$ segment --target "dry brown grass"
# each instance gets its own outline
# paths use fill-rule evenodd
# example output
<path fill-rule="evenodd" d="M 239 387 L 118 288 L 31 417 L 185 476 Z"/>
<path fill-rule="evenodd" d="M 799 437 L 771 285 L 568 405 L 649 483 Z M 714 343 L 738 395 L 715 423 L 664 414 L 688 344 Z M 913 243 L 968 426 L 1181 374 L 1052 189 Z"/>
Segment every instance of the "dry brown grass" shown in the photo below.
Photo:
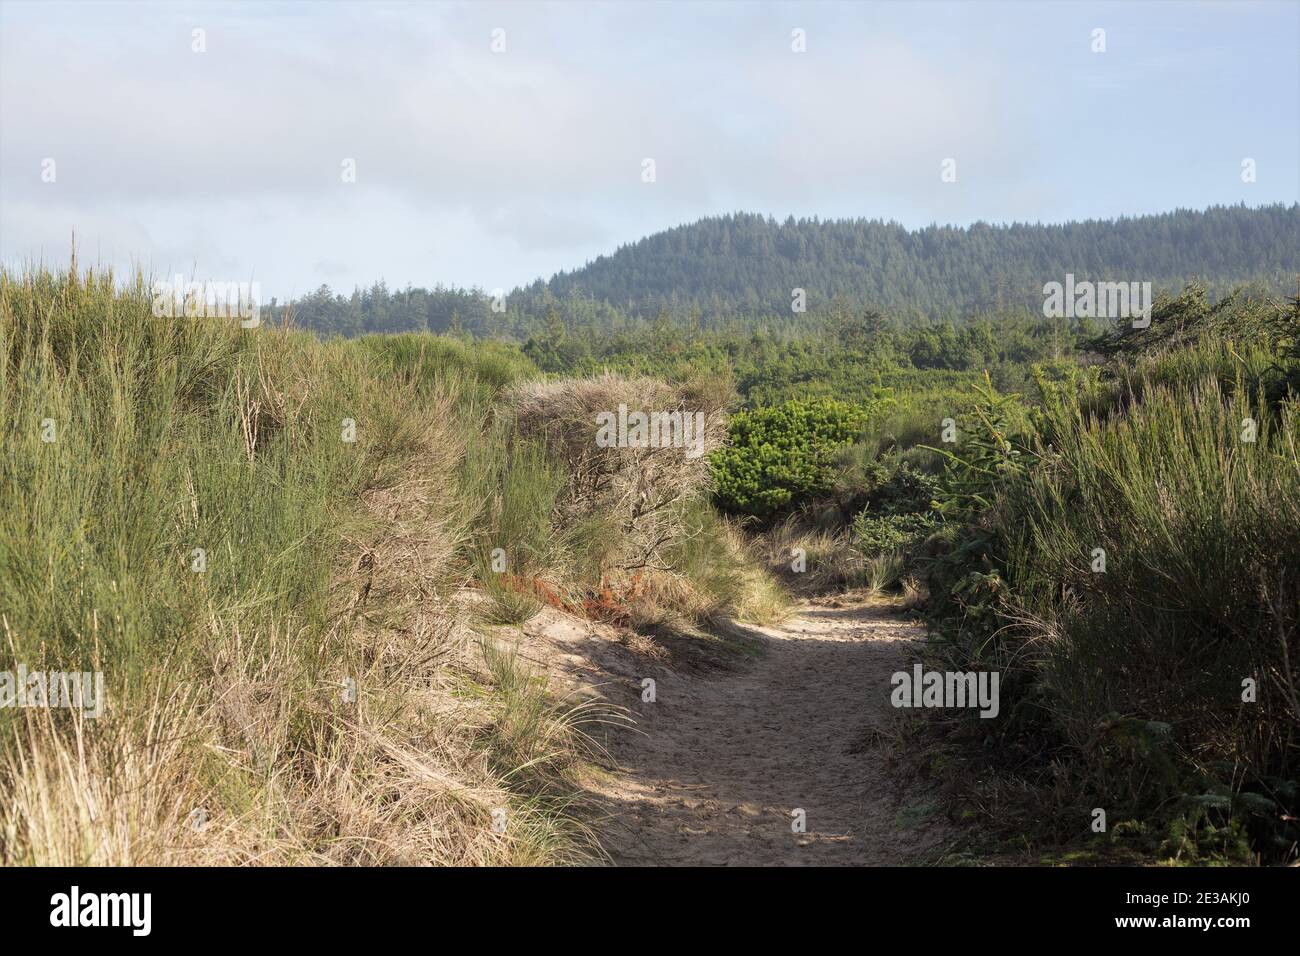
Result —
<path fill-rule="evenodd" d="M 617 547 L 606 553 L 609 570 L 629 574 L 642 569 L 666 569 L 665 549 L 683 533 L 683 508 L 708 485 L 708 467 L 704 455 L 719 446 L 725 434 L 725 408 L 719 398 L 701 389 L 669 385 L 659 380 L 605 375 L 593 378 L 530 383 L 513 388 L 504 399 L 514 416 L 515 429 L 522 439 L 544 441 L 551 455 L 563 464 L 568 481 L 553 518 L 555 526 L 572 529 L 598 515 L 616 523 L 619 533 Z M 598 413 L 617 412 L 621 403 L 633 411 L 704 413 L 703 455 L 689 458 L 681 447 L 599 447 L 596 442 Z"/>
<path fill-rule="evenodd" d="M 193 826 L 186 826 L 201 788 L 185 753 L 195 727 L 195 708 L 186 700 L 156 701 L 133 718 L 88 720 L 75 710 L 70 720 L 56 722 L 50 710 L 26 711 L 23 730 L 5 757 L 6 800 L 0 807 L 0 841 L 8 864 L 90 866 L 162 865 L 204 859 Z"/>
<path fill-rule="evenodd" d="M 543 603 L 642 632 L 688 632 L 727 616 L 754 623 L 771 623 L 788 612 L 789 599 L 739 529 L 712 509 L 708 502 L 709 472 L 706 457 L 725 437 L 726 409 L 732 396 L 726 383 L 670 384 L 656 380 L 606 374 L 595 378 L 527 383 L 507 391 L 502 402 L 509 414 L 511 441 L 534 448 L 541 447 L 562 481 L 541 544 L 533 545 L 532 554 L 546 553 L 546 566 L 534 566 L 523 579 L 501 574 L 488 576 L 489 590 L 512 584 L 511 601 L 495 603 L 500 616 L 527 616 Z M 704 424 L 703 440 L 689 457 L 681 447 L 603 447 L 597 444 L 599 414 L 616 412 L 622 404 L 628 411 L 702 413 Z"/>
<path fill-rule="evenodd" d="M 799 515 L 790 515 L 756 537 L 755 545 L 769 568 L 788 587 L 797 593 L 812 596 L 860 586 L 869 582 L 868 563 L 853 545 L 847 532 L 834 532 L 809 526 Z M 794 571 L 796 558 L 801 552 L 803 559 L 804 571 Z"/>

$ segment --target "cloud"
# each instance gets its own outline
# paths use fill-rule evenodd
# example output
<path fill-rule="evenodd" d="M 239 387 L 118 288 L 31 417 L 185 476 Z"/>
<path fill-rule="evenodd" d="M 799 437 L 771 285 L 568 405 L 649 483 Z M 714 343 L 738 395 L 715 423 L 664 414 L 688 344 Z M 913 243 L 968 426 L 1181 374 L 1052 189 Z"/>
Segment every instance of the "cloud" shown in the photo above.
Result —
<path fill-rule="evenodd" d="M 115 257 L 259 274 L 267 287 L 373 280 L 511 285 L 579 263 L 655 229 L 726 211 L 896 217 L 912 223 L 1045 214 L 1026 207 L 1027 197 L 1044 197 L 1064 209 L 1105 163 L 1058 159 L 1071 134 L 1042 90 L 1060 72 L 1051 57 L 1031 57 L 1044 36 L 1075 49 L 1074 26 L 1005 14 L 989 26 L 958 7 L 925 6 L 975 36 L 955 44 L 926 15 L 889 6 L 551 5 L 220 4 L 143 6 L 5 4 L 0 53 L 1 252 L 8 261 L 64 242 L 70 229 Z M 1081 81 L 1121 86 L 1094 60 L 1078 63 Z M 790 51 L 790 30 L 807 28 L 808 53 Z M 956 158 L 958 183 L 940 183 L 939 163 Z M 40 163 L 49 156 L 59 165 L 55 184 L 40 181 Z M 492 30 L 505 29 L 506 52 L 492 53 Z M 640 180 L 645 157 L 656 162 L 657 182 Z M 192 52 L 193 30 L 203 29 L 207 52 Z M 356 183 L 341 178 L 344 160 L 355 163 Z M 1023 50 L 1031 64 L 1008 61 L 1007 49 Z M 1117 23 L 1111 35 L 1134 43 Z M 1151 63 L 1170 53 L 1145 50 Z"/>

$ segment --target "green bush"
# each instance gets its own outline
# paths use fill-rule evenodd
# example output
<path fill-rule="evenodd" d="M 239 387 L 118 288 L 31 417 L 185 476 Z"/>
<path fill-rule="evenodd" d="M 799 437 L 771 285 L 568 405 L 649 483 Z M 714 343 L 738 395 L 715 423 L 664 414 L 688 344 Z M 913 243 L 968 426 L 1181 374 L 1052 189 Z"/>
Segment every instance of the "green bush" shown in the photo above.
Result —
<path fill-rule="evenodd" d="M 889 471 L 885 479 L 872 488 L 869 494 L 870 506 L 874 511 L 885 514 L 913 514 L 927 512 L 933 509 L 935 495 L 939 485 L 939 478 L 918 468 L 907 460 L 899 460 Z"/>
<path fill-rule="evenodd" d="M 710 459 L 717 500 L 730 511 L 765 516 L 830 488 L 835 484 L 835 450 L 857 438 L 868 420 L 868 409 L 828 399 L 809 401 L 792 400 L 775 407 L 739 413 L 729 423 L 728 446 L 714 453 Z"/>
<path fill-rule="evenodd" d="M 885 552 L 905 550 L 928 535 L 935 525 L 933 516 L 921 513 L 874 514 L 864 509 L 853 522 L 852 531 L 854 545 L 865 555 L 877 555 Z"/>
<path fill-rule="evenodd" d="M 908 462 L 893 458 L 880 459 L 871 487 L 866 492 L 866 504 L 853 521 L 851 532 L 854 546 L 865 555 L 878 555 L 888 552 L 907 552 L 932 532 L 937 525 L 937 516 L 933 509 L 933 498 L 938 488 L 939 478 L 920 470 Z"/>

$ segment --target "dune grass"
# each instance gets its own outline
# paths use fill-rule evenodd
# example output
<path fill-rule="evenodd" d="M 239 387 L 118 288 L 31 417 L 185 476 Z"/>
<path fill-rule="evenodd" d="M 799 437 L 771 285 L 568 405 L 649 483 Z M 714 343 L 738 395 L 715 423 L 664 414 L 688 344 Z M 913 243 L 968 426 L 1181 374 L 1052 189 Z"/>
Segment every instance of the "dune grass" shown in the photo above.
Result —
<path fill-rule="evenodd" d="M 468 447 L 479 440 L 492 396 L 527 362 L 427 336 L 331 343 L 280 328 L 243 329 L 229 319 L 155 318 L 143 276 L 121 285 L 110 273 L 79 272 L 0 275 L 0 621 L 0 669 L 102 672 L 108 705 L 97 720 L 66 709 L 0 708 L 0 862 L 12 864 L 556 862 L 581 856 L 584 838 L 566 813 L 562 770 L 541 772 L 520 739 L 535 734 L 551 754 L 581 750 L 572 716 L 531 700 L 520 723 L 517 661 L 486 660 L 447 593 L 470 573 L 459 557 L 483 506 L 461 484 Z M 515 760 L 530 763 L 528 785 L 521 788 Z M 504 809 L 512 825 L 494 828 L 494 809 Z"/>
<path fill-rule="evenodd" d="M 1300 430 L 1293 402 L 1274 411 L 1253 399 L 1243 383 L 1228 391 L 1208 375 L 1187 391 L 1150 383 L 1123 416 L 1104 422 L 1076 411 L 1070 421 L 1054 421 L 1052 456 L 1005 500 L 1009 566 L 1023 613 L 1042 622 L 1048 642 L 1042 680 L 1054 690 L 1054 718 L 1071 744 L 1088 754 L 1098 772 L 1135 805 L 1145 805 L 1179 796 L 1186 781 L 1164 780 L 1137 761 L 1115 781 L 1116 766 L 1094 742 L 1099 727 L 1112 715 L 1135 715 L 1170 726 L 1168 748 L 1209 782 L 1221 777 L 1224 763 L 1232 768 L 1226 780 L 1255 786 L 1295 774 L 1300 756 L 1297 643 L 1300 626 Z M 1243 680 L 1258 685 L 1256 700 L 1243 703 Z M 1097 549 L 1105 550 L 1105 571 L 1097 573 Z"/>
<path fill-rule="evenodd" d="M 1275 385 L 1289 374 L 1265 342 L 1243 346 L 1222 338 L 1207 339 L 1055 384 L 1046 383 L 1036 429 L 1028 464 L 1008 465 L 963 529 L 946 528 L 946 553 L 933 563 L 934 621 L 945 638 L 935 647 L 954 669 L 994 669 L 1002 672 L 1003 719 L 991 756 L 1010 776 L 980 781 L 981 819 L 1022 843 L 1027 833 L 1050 842 L 1090 831 L 1078 823 L 1100 805 L 1112 821 L 1108 835 L 1092 844 L 1167 860 L 1290 860 L 1296 857 L 1300 734 L 1300 408 Z M 1019 799 L 1001 800 L 1021 786 Z"/>

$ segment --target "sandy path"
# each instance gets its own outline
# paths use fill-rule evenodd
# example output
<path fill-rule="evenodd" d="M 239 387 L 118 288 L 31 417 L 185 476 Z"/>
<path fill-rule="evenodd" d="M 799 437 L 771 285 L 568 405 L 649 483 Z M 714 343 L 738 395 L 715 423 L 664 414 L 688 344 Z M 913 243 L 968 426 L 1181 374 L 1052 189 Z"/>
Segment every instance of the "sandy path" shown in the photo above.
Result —
<path fill-rule="evenodd" d="M 925 797 L 912 794 L 900 805 L 893 771 L 887 771 L 873 731 L 901 717 L 888 703 L 891 673 L 905 668 L 906 645 L 921 633 L 884 605 L 828 603 L 806 605 L 785 626 L 749 631 L 759 653 L 728 668 L 680 671 L 641 657 L 571 622 L 568 635 L 552 621 L 539 631 L 564 646 L 570 674 L 584 682 L 601 685 L 606 696 L 630 709 L 637 728 L 612 734 L 608 745 L 617 766 L 609 779 L 598 784 L 596 797 L 608 814 L 600 840 L 616 865 L 770 865 L 774 864 L 897 865 L 915 862 L 940 839 L 936 826 L 906 824 Z M 643 676 L 656 680 L 656 702 L 642 702 L 639 691 Z M 791 812 L 797 808 L 806 812 L 806 833 L 793 833 Z"/>

